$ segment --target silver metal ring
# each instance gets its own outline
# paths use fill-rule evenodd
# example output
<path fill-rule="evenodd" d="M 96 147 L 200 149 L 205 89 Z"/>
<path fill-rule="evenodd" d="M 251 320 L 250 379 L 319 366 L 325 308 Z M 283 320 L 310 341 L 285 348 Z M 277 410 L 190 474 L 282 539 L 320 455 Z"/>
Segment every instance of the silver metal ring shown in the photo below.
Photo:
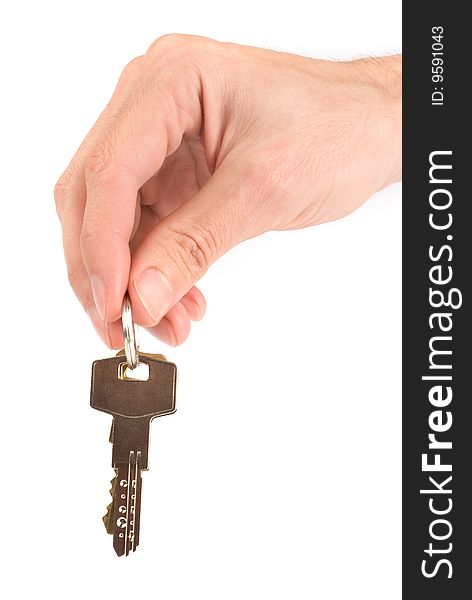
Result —
<path fill-rule="evenodd" d="M 122 322 L 124 343 L 124 347 L 127 363 L 130 369 L 135 369 L 139 362 L 139 346 L 136 327 L 133 321 L 130 298 L 127 292 L 123 300 L 122 318 Z"/>

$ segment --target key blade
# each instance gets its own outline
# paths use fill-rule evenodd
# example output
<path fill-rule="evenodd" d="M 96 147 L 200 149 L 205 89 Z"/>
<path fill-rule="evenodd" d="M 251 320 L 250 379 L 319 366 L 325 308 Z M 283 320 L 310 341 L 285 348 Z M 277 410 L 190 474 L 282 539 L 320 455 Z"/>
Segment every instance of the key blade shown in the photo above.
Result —
<path fill-rule="evenodd" d="M 127 556 L 137 548 L 139 541 L 139 527 L 141 496 L 141 470 L 139 464 L 139 458 L 133 450 L 130 454 L 129 463 L 120 463 L 117 467 L 116 485 L 114 490 L 113 513 L 113 546 L 118 556 Z"/>

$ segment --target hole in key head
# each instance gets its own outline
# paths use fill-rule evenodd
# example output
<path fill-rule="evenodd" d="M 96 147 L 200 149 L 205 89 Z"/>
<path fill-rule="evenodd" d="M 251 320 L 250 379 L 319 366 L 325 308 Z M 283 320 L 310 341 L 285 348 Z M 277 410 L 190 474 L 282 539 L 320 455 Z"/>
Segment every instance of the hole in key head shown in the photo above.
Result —
<path fill-rule="evenodd" d="M 149 381 L 149 365 L 143 362 L 138 363 L 135 369 L 131 369 L 126 362 L 124 362 L 119 364 L 118 371 L 118 375 L 119 379 L 126 381 Z"/>

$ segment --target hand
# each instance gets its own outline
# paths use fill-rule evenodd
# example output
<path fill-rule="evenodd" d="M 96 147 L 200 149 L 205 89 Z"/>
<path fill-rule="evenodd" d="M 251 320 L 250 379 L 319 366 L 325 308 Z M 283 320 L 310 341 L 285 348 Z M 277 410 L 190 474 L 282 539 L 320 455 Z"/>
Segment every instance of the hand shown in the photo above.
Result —
<path fill-rule="evenodd" d="M 145 55 L 134 59 L 125 69 L 111 99 L 55 187 L 56 206 L 61 222 L 70 282 L 101 337 L 111 347 L 122 346 L 120 320 L 123 295 L 129 289 L 135 321 L 169 344 L 178 345 L 189 335 L 190 321 L 202 318 L 206 301 L 194 285 L 216 259 L 237 243 L 267 231 L 301 228 L 341 218 L 360 206 L 372 193 L 401 178 L 401 57 L 391 57 L 343 62 L 323 61 L 189 36 L 169 35 L 155 41 Z"/>

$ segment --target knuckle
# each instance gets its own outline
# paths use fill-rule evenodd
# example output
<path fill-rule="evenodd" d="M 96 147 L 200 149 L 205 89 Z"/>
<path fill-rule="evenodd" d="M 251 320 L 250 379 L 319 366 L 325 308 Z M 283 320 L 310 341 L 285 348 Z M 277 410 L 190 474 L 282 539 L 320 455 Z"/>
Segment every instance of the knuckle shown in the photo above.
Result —
<path fill-rule="evenodd" d="M 71 187 L 71 176 L 70 171 L 68 168 L 60 177 L 56 183 L 54 189 L 54 195 L 56 210 L 59 216 L 61 212 L 63 206 L 64 200 L 68 195 L 70 191 Z"/>
<path fill-rule="evenodd" d="M 172 239 L 175 256 L 179 264 L 183 264 L 188 271 L 188 274 L 191 281 L 196 281 L 205 273 L 209 266 L 216 256 L 217 243 L 209 228 L 202 227 L 201 225 L 195 226 L 194 225 L 190 228 L 186 227 L 173 231 Z"/>
<path fill-rule="evenodd" d="M 108 248 L 110 252 L 114 252 L 116 249 L 129 241 L 119 230 L 110 225 L 105 216 L 97 211 L 89 211 L 89 218 L 84 222 L 80 236 L 80 247 L 83 257 L 86 262 L 97 260 L 97 250 L 104 247 Z"/>
<path fill-rule="evenodd" d="M 54 187 L 54 204 L 55 202 L 57 216 L 61 219 L 64 211 L 64 207 L 73 200 L 73 194 L 75 174 L 71 165 L 69 166 L 59 178 Z"/>
<path fill-rule="evenodd" d="M 186 34 L 171 33 L 157 38 L 150 46 L 147 51 L 146 56 L 152 60 L 156 61 L 175 56 L 179 57 L 183 56 L 188 57 L 198 52 L 201 48 L 209 45 L 212 41 L 203 37 Z"/>
<path fill-rule="evenodd" d="M 80 237 L 80 245 L 81 249 L 85 249 L 90 245 L 94 243 L 97 237 L 95 230 L 90 227 L 84 226 L 81 232 Z"/>
<path fill-rule="evenodd" d="M 102 142 L 89 155 L 85 163 L 85 170 L 86 176 L 95 179 L 103 177 L 110 169 L 112 165 L 112 155 L 109 142 Z"/>
<path fill-rule="evenodd" d="M 127 83 L 131 81 L 140 73 L 144 58 L 143 56 L 138 56 L 130 61 L 124 68 L 119 81 L 119 86 Z"/>
<path fill-rule="evenodd" d="M 136 71 L 140 70 L 140 68 L 142 65 L 143 60 L 143 56 L 138 56 L 128 62 L 123 71 L 123 74 L 129 76 L 129 75 L 133 75 Z"/>
<path fill-rule="evenodd" d="M 96 244 L 100 242 L 103 237 L 104 227 L 101 227 L 96 214 L 91 214 L 83 226 L 80 236 L 80 247 L 84 255 L 84 258 L 90 258 L 91 254 L 93 254 Z"/>
<path fill-rule="evenodd" d="M 151 43 L 148 49 L 147 54 L 153 56 L 158 56 L 162 54 L 165 50 L 171 49 L 178 48 L 187 43 L 192 36 L 183 35 L 183 34 L 172 33 L 161 36 Z"/>
<path fill-rule="evenodd" d="M 105 230 L 109 234 L 105 227 L 106 224 L 93 207 L 89 211 L 88 218 L 84 220 L 84 221 L 80 235 L 80 247 L 84 259 L 90 259 L 91 255 L 93 255 L 97 244 L 101 241 L 104 236 Z"/>
<path fill-rule="evenodd" d="M 56 183 L 54 189 L 54 195 L 56 199 L 61 199 L 69 188 L 70 182 L 70 178 L 66 170 L 60 177 Z"/>

